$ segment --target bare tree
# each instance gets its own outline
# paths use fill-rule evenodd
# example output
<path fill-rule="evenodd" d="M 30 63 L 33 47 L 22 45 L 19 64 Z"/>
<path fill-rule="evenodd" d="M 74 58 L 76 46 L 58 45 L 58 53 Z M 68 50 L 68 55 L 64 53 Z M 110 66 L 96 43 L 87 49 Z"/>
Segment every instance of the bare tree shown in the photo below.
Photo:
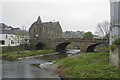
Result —
<path fill-rule="evenodd" d="M 21 28 L 22 32 L 24 36 L 28 35 L 27 27 L 23 25 Z"/>
<path fill-rule="evenodd" d="M 96 28 L 95 34 L 99 36 L 100 37 L 105 37 L 109 34 L 110 28 L 110 23 L 108 21 L 104 21 L 104 22 L 98 24 Z"/>

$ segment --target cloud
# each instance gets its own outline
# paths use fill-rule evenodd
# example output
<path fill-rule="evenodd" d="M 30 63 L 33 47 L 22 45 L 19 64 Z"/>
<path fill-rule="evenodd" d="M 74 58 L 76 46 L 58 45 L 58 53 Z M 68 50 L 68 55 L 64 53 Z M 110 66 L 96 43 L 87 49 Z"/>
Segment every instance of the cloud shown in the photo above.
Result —
<path fill-rule="evenodd" d="M 2 3 L 0 3 L 0 22 L 2 22 Z"/>
<path fill-rule="evenodd" d="M 43 22 L 46 21 L 58 20 L 59 21 L 61 25 L 64 30 L 62 31 L 69 30 L 79 30 L 90 31 L 94 31 L 96 26 L 99 22 L 101 22 L 105 20 L 109 20 L 109 6 L 110 8 L 109 1 L 107 0 L 64 0 L 66 1 L 60 0 L 40 0 L 39 2 L 35 2 L 36 0 L 33 2 L 6 2 L 2 3 L 3 18 L 4 22 L 15 27 L 21 27 L 22 25 L 27 26 L 28 29 L 35 20 L 36 22 L 37 17 L 40 16 Z"/>

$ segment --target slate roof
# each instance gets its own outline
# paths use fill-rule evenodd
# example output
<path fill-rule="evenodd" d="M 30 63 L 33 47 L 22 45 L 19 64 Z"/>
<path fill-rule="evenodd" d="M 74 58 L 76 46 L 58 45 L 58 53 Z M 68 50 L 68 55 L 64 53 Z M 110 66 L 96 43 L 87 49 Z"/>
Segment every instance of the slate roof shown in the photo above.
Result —
<path fill-rule="evenodd" d="M 49 26 L 50 22 L 43 22 L 42 24 L 45 26 Z"/>
<path fill-rule="evenodd" d="M 22 30 L 19 28 L 14 28 L 11 30 Z"/>
<path fill-rule="evenodd" d="M 29 29 L 29 30 L 33 28 L 32 27 L 40 26 L 41 28 L 41 24 L 42 25 L 47 28 L 47 26 L 48 28 L 51 23 L 53 24 L 49 27 L 55 28 L 56 26 L 59 22 L 57 21 L 43 22 L 42 23 L 40 16 L 39 16 L 37 20 L 37 21 L 34 22 Z"/>
<path fill-rule="evenodd" d="M 1 33 L 4 34 L 15 34 L 13 31 L 9 30 L 7 30 L 3 29 Z"/>
<path fill-rule="evenodd" d="M 0 30 L 1 32 L 0 33 L 3 34 L 15 34 L 15 31 L 12 31 L 17 29 L 19 28 L 14 28 L 10 26 L 5 25 L 7 24 L 1 23 L 0 24 Z"/>
<path fill-rule="evenodd" d="M 47 27 L 48 27 L 51 22 L 43 22 L 42 24 Z M 55 27 L 58 22 L 52 22 L 52 24 L 53 26 L 51 27 Z"/>
<path fill-rule="evenodd" d="M 55 27 L 56 26 L 58 22 L 51 22 L 53 23 L 53 27 Z"/>

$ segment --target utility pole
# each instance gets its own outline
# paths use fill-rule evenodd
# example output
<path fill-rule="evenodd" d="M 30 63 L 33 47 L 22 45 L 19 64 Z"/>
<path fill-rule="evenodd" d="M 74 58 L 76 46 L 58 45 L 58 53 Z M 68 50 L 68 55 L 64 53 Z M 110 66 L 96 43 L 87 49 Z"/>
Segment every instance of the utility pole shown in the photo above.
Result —
<path fill-rule="evenodd" d="M 110 43 L 108 44 L 112 45 L 112 43 L 115 39 L 115 38 L 119 39 L 120 37 L 120 0 L 110 0 L 110 16 L 111 20 L 110 18 L 111 22 L 110 33 Z M 116 50 L 115 48 L 113 52 L 110 48 L 110 60 L 109 60 L 111 65 L 118 66 L 120 65 L 120 47 L 118 47 L 116 48 L 115 46 Z"/>

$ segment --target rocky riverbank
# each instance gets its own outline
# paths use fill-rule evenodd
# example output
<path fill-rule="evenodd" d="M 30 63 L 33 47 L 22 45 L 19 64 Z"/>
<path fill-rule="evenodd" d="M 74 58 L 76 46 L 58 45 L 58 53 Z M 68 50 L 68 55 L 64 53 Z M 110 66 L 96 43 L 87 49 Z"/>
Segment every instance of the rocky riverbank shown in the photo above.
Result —
<path fill-rule="evenodd" d="M 63 74 L 65 70 L 65 68 L 61 66 L 60 66 L 60 62 L 58 62 L 59 60 L 56 61 L 55 62 L 53 62 L 53 64 L 46 64 L 47 65 L 41 66 L 41 68 L 44 68 L 45 70 L 48 70 L 55 73 L 58 74 L 58 76 L 62 78 L 64 75 Z M 78 53 L 78 54 L 73 54 L 68 56 L 68 57 L 65 58 L 74 58 L 79 56 L 87 54 L 87 53 Z M 66 59 L 64 58 L 64 59 Z"/>

